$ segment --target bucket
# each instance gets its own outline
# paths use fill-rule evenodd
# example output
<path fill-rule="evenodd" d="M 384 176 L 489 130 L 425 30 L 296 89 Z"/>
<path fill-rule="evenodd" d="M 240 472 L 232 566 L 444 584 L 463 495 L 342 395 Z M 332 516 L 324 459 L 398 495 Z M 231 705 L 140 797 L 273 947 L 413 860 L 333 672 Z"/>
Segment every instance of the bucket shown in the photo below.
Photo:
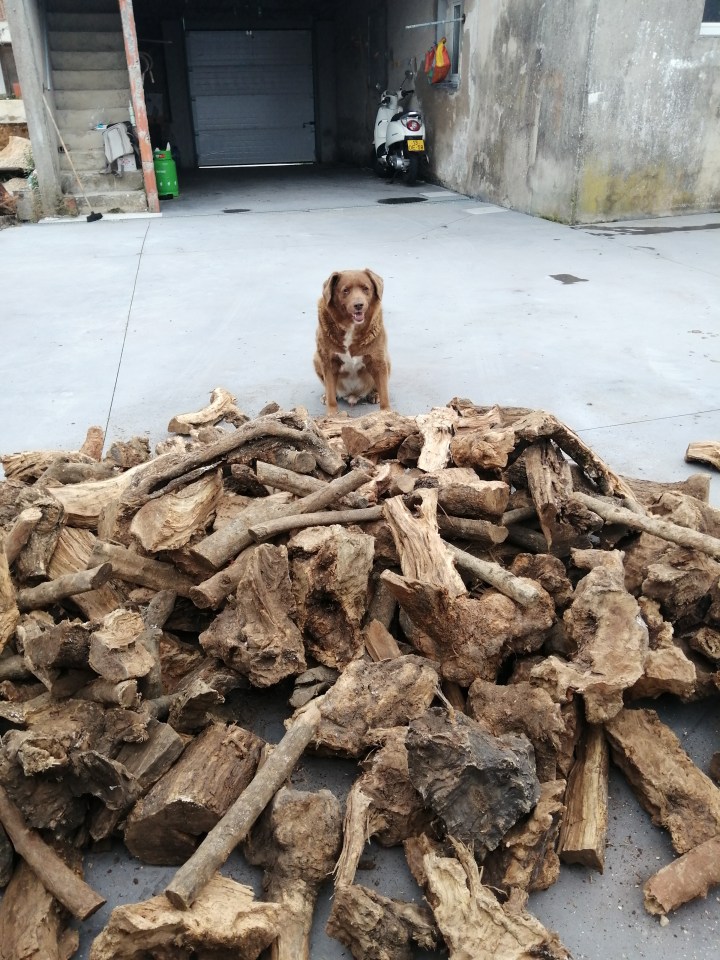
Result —
<path fill-rule="evenodd" d="M 175 161 L 173 159 L 169 145 L 166 150 L 155 149 L 153 156 L 153 161 L 159 197 L 177 197 L 179 194 L 179 188 Z"/>

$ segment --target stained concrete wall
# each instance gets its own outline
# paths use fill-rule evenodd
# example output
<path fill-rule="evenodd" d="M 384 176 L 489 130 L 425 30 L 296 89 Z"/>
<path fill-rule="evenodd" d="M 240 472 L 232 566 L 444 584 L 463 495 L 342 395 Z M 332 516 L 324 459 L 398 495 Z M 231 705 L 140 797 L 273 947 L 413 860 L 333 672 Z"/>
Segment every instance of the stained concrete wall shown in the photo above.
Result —
<path fill-rule="evenodd" d="M 716 209 L 720 204 L 720 38 L 699 36 L 704 0 L 635 0 L 632 4 L 619 0 L 466 0 L 459 86 L 430 87 L 422 76 L 417 81 L 417 99 L 425 116 L 432 174 L 441 183 L 464 193 L 533 214 L 570 223 Z M 421 67 L 425 51 L 435 39 L 435 27 L 407 30 L 406 25 L 436 19 L 435 1 L 388 3 L 388 41 L 390 85 L 398 85 L 409 62 Z"/>

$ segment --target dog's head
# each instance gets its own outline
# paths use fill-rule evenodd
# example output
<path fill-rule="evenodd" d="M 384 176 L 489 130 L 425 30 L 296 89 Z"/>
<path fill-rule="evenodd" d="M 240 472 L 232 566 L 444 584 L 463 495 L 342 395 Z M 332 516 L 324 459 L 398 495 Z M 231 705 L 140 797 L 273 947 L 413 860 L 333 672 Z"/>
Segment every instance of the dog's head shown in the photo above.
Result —
<path fill-rule="evenodd" d="M 355 270 L 339 271 L 332 273 L 323 286 L 323 298 L 328 307 L 334 308 L 344 321 L 359 324 L 365 320 L 368 310 L 373 303 L 381 300 L 383 289 L 383 279 L 368 268 L 364 270 Z"/>

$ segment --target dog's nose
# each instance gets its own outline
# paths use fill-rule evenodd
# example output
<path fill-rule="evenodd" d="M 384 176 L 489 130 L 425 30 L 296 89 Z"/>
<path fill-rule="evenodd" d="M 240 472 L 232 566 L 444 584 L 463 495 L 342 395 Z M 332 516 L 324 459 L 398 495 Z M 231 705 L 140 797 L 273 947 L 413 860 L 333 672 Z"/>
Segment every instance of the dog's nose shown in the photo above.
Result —
<path fill-rule="evenodd" d="M 364 305 L 363 302 L 356 302 L 353 306 L 355 311 L 359 312 L 363 309 Z"/>

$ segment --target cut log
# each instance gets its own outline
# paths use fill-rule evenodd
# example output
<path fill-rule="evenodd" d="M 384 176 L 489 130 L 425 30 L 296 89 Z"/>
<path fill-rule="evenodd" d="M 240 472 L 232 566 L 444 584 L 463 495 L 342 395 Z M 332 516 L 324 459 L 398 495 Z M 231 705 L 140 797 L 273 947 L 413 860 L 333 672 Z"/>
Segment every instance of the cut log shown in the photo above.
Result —
<path fill-rule="evenodd" d="M 548 687 L 556 700 L 561 701 L 569 690 L 582 692 L 588 723 L 600 723 L 619 712 L 623 705 L 623 693 L 641 677 L 649 648 L 648 629 L 641 616 L 638 602 L 625 590 L 622 554 L 617 551 L 576 551 L 573 555 L 576 563 L 596 564 L 577 586 L 573 602 L 564 615 L 565 631 L 578 652 L 569 663 L 552 655 L 531 671 L 531 679 Z"/>
<path fill-rule="evenodd" d="M 326 928 L 328 935 L 339 941 L 350 950 L 354 960 L 412 960 L 417 955 L 413 944 L 425 950 L 434 950 L 438 942 L 438 933 L 430 910 L 426 907 L 389 898 L 360 885 L 347 885 L 336 889 Z"/>
<path fill-rule="evenodd" d="M 283 924 L 282 908 L 277 904 L 256 902 L 251 888 L 219 875 L 211 878 L 190 909 L 184 910 L 174 908 L 162 894 L 140 903 L 118 906 L 112 911 L 107 926 L 95 939 L 89 952 L 89 960 L 142 960 L 150 956 L 159 958 L 202 957 L 232 957 L 238 960 L 256 960 L 275 940 Z"/>
<path fill-rule="evenodd" d="M 542 603 L 547 599 L 537 585 L 532 582 L 518 577 L 498 564 L 475 557 L 453 546 L 445 544 L 457 565 L 489 584 L 522 606 L 529 606 Z"/>
<path fill-rule="evenodd" d="M 540 796 L 540 785 L 536 776 L 532 746 L 525 736 L 504 735 L 496 738 L 488 734 L 476 721 L 456 712 L 451 719 L 444 710 L 434 708 L 410 722 L 406 741 L 409 777 L 425 804 L 442 823 L 446 833 L 473 846 L 478 856 L 497 847 L 509 829 L 535 806 Z"/>
<path fill-rule="evenodd" d="M 363 627 L 363 638 L 365 649 L 371 660 L 377 662 L 382 660 L 395 658 L 403 654 L 394 637 L 380 621 L 372 619 Z"/>
<path fill-rule="evenodd" d="M 417 432 L 417 425 L 414 418 L 402 416 L 391 411 L 380 411 L 345 422 L 341 428 L 341 435 L 347 453 L 352 457 L 361 455 L 371 459 L 392 454 L 408 436 Z"/>
<path fill-rule="evenodd" d="M 181 596 L 188 597 L 193 586 L 192 581 L 178 572 L 175 567 L 170 564 L 143 557 L 121 546 L 97 540 L 94 545 L 89 563 L 96 564 L 108 562 L 112 564 L 112 574 L 119 579 L 157 590 L 171 590 Z"/>
<path fill-rule="evenodd" d="M 141 615 L 136 612 L 119 608 L 106 616 L 93 632 L 91 637 L 88 661 L 91 668 L 102 677 L 113 683 L 146 676 L 153 667 L 154 660 L 147 650 L 141 639 L 145 627 Z"/>
<path fill-rule="evenodd" d="M 438 518 L 438 525 L 439 533 L 445 538 L 451 540 L 463 540 L 481 544 L 485 546 L 493 546 L 504 542 L 508 536 L 508 529 L 485 520 L 461 518 L 441 514 Z"/>
<path fill-rule="evenodd" d="M 9 566 L 4 547 L 5 539 L 0 530 L 0 652 L 2 651 L 13 634 L 20 617 L 14 586 L 10 575 Z"/>
<path fill-rule="evenodd" d="M 136 436 L 127 441 L 116 441 L 110 446 L 106 458 L 109 462 L 125 471 L 149 461 L 150 457 L 150 449 L 148 437 Z"/>
<path fill-rule="evenodd" d="M 96 538 L 90 530 L 64 527 L 59 537 L 48 567 L 48 573 L 53 580 L 68 574 L 83 571 L 88 568 Z M 88 620 L 98 620 L 122 604 L 125 598 L 117 582 L 112 579 L 94 590 L 74 595 L 72 604 L 79 609 Z"/>
<path fill-rule="evenodd" d="M 327 667 L 341 669 L 362 654 L 364 648 L 361 627 L 366 611 L 370 577 L 374 554 L 374 539 L 369 535 L 335 525 L 328 527 L 313 527 L 296 534 L 288 543 L 292 584 L 297 607 L 298 625 L 304 633 L 308 650 L 317 661 Z"/>
<path fill-rule="evenodd" d="M 316 901 L 321 884 L 332 872 L 340 848 L 342 815 L 339 802 L 327 789 L 312 793 L 282 787 L 277 793 L 245 844 L 244 851 L 249 862 L 264 867 L 263 887 L 266 899 L 281 906 L 283 922 L 271 952 L 271 960 L 310 960 L 310 935 Z"/>
<path fill-rule="evenodd" d="M 97 529 L 100 516 L 107 506 L 115 502 L 131 484 L 140 471 L 147 469 L 147 464 L 140 464 L 103 481 L 89 481 L 72 485 L 55 487 L 48 491 L 64 507 L 67 526 L 93 529 Z"/>
<path fill-rule="evenodd" d="M 94 591 L 108 581 L 113 575 L 113 565 L 108 562 L 104 562 L 99 565 L 86 570 L 68 574 L 33 587 L 24 588 L 18 591 L 17 600 L 18 607 L 21 611 L 25 611 L 42 608 L 67 598 L 86 592 Z"/>
<path fill-rule="evenodd" d="M 578 746 L 577 756 L 568 781 L 565 800 L 566 810 L 563 820 L 558 848 L 560 859 L 568 863 L 578 863 L 603 873 L 604 867 L 608 819 L 608 789 L 609 751 L 603 728 L 588 724 Z"/>
<path fill-rule="evenodd" d="M 583 493 L 575 492 L 573 498 L 601 517 L 605 522 L 624 525 L 634 530 L 639 530 L 673 543 L 696 550 L 716 559 L 720 559 L 720 539 L 699 532 L 653 516 L 642 515 Z"/>
<path fill-rule="evenodd" d="M 559 558 L 544 553 L 540 555 L 528 554 L 519 554 L 513 560 L 509 571 L 515 576 L 537 582 L 553 599 L 557 609 L 564 609 L 572 599 L 573 593 L 573 587 L 567 575 L 565 566 Z"/>
<path fill-rule="evenodd" d="M 700 653 L 707 659 L 717 667 L 720 667 L 720 630 L 714 629 L 708 626 L 704 626 L 687 635 L 686 639 L 690 647 Z"/>
<path fill-rule="evenodd" d="M 148 864 L 179 864 L 185 862 L 198 845 L 198 837 L 206 833 L 216 825 L 252 780 L 257 768 L 263 741 L 252 733 L 238 726 L 213 723 L 193 740 L 176 763 L 135 806 L 128 817 L 124 835 L 125 843 L 131 853 Z"/>
<path fill-rule="evenodd" d="M 75 955 L 79 945 L 79 932 L 68 927 L 68 915 L 58 902 L 43 886 L 41 881 L 28 865 L 20 862 L 0 902 L 0 960 L 68 960 Z"/>
<path fill-rule="evenodd" d="M 77 918 L 83 920 L 88 918 L 104 904 L 105 900 L 97 894 L 72 870 L 63 861 L 42 839 L 38 833 L 28 828 L 20 812 L 9 796 L 4 787 L 0 785 L 0 820 L 16 851 L 31 868 L 46 889 L 50 893 Z"/>
<path fill-rule="evenodd" d="M 686 451 L 685 456 L 686 462 L 699 462 L 714 467 L 716 470 L 720 470 L 720 441 L 697 441 L 689 444 Z"/>
<path fill-rule="evenodd" d="M 171 420 L 168 426 L 168 432 L 184 435 L 188 435 L 202 427 L 214 425 L 224 420 L 236 426 L 249 420 L 236 406 L 236 398 L 229 393 L 225 388 L 217 387 L 211 392 L 209 404 L 200 410 L 192 413 L 176 415 Z"/>
<path fill-rule="evenodd" d="M 691 762 L 674 733 L 661 722 L 654 711 L 643 709 L 624 709 L 605 725 L 614 761 L 622 770 L 643 807 L 649 812 L 655 824 L 669 831 L 673 847 L 677 853 L 683 854 L 720 833 L 720 789 Z"/>
<path fill-rule="evenodd" d="M 416 422 L 423 440 L 422 450 L 418 459 L 418 465 L 419 469 L 430 472 L 444 468 L 447 464 L 450 457 L 450 444 L 458 417 L 455 411 L 448 407 L 432 408 L 429 414 L 418 416 Z"/>
<path fill-rule="evenodd" d="M 38 507 L 28 507 L 19 513 L 10 529 L 5 533 L 4 550 L 8 565 L 12 566 L 15 560 L 27 542 L 32 532 L 44 516 L 42 512 Z"/>
<path fill-rule="evenodd" d="M 105 437 L 103 427 L 94 424 L 87 429 L 85 438 L 79 452 L 89 457 L 93 460 L 97 461 L 101 461 Z"/>
<path fill-rule="evenodd" d="M 549 960 L 571 960 L 570 954 L 562 945 L 555 934 L 548 931 L 539 921 L 511 899 L 504 905 L 500 904 L 489 887 L 482 884 L 478 867 L 470 850 L 459 842 L 453 841 L 455 857 L 445 857 L 430 849 L 421 856 L 425 893 L 448 950 L 449 960 L 534 960 L 539 957 Z"/>
<path fill-rule="evenodd" d="M 247 529 L 254 542 L 263 542 L 294 530 L 315 526 L 345 525 L 367 523 L 379 520 L 383 517 L 382 506 L 378 505 L 368 508 L 321 512 L 288 516 L 253 525 Z"/>
<path fill-rule="evenodd" d="M 256 461 L 256 475 L 259 482 L 277 490 L 286 491 L 302 498 L 327 486 L 327 481 L 311 476 L 302 475 L 291 470 L 263 461 Z M 345 495 L 339 502 L 350 508 L 365 508 L 371 505 L 370 498 L 364 495 L 360 489 Z"/>
<path fill-rule="evenodd" d="M 247 676 L 253 685 L 261 687 L 271 686 L 286 678 L 303 672 L 306 668 L 303 638 L 297 624 L 297 611 L 289 574 L 288 553 L 286 547 L 263 544 L 244 552 L 240 558 L 244 567 L 234 605 L 227 607 L 200 636 L 199 640 L 206 653 L 218 657 L 230 667 Z"/>
<path fill-rule="evenodd" d="M 720 836 L 716 836 L 704 842 L 663 868 L 646 882 L 643 887 L 645 909 L 651 914 L 663 916 L 695 898 L 705 897 L 711 888 L 720 884 Z"/>
<path fill-rule="evenodd" d="M 20 582 L 34 583 L 47 578 L 49 563 L 56 546 L 65 518 L 64 509 L 53 496 L 42 496 L 33 501 L 32 507 L 41 511 L 42 517 L 34 526 L 25 544 L 16 557 L 14 564 L 15 575 Z"/>
<path fill-rule="evenodd" d="M 195 534 L 205 530 L 211 519 L 222 492 L 222 473 L 218 470 L 179 490 L 148 501 L 134 516 L 130 526 L 131 535 L 149 552 L 178 549 L 186 545 Z"/>

